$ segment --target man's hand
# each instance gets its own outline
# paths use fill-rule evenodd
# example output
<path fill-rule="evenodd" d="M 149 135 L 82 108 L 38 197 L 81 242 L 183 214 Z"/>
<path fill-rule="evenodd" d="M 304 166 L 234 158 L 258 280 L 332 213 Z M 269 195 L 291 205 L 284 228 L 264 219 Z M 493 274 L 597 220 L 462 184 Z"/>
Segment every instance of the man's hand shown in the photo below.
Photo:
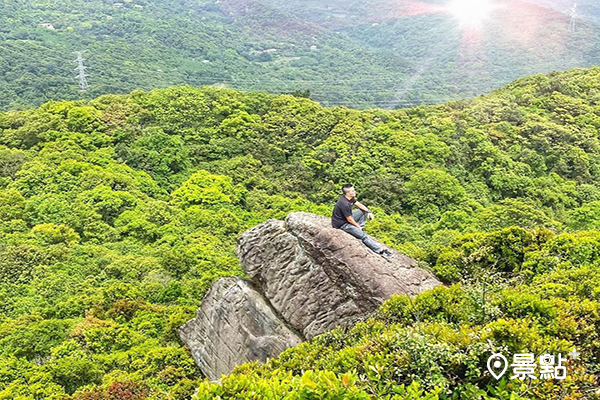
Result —
<path fill-rule="evenodd" d="M 367 219 L 369 219 L 373 220 L 375 217 L 373 213 L 369 212 L 367 215 Z"/>
<path fill-rule="evenodd" d="M 363 229 L 356 223 L 352 216 L 350 216 L 346 217 L 346 218 L 348 222 L 349 223 L 354 226 L 361 230 Z"/>

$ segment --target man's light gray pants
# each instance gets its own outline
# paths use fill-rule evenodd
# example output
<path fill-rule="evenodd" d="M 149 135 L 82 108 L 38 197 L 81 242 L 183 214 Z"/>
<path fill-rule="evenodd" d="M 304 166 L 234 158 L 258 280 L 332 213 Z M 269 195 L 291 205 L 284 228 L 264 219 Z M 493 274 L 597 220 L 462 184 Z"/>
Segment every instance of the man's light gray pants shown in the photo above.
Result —
<path fill-rule="evenodd" d="M 339 228 L 359 239 L 368 247 L 375 252 L 379 254 L 383 250 L 371 237 L 355 226 L 349 223 L 346 223 Z M 352 212 L 352 217 L 359 226 L 364 229 L 367 213 L 359 209 Z"/>

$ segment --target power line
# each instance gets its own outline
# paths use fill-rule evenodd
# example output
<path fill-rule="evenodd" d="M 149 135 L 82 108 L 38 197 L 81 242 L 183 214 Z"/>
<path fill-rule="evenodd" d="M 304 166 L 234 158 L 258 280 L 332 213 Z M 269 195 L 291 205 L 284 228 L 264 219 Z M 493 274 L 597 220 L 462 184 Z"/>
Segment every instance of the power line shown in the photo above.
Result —
<path fill-rule="evenodd" d="M 577 3 L 574 3 L 573 7 L 571 9 L 571 18 L 569 26 L 569 31 L 571 32 L 575 32 L 576 28 L 576 21 L 578 17 L 577 8 Z"/>
<path fill-rule="evenodd" d="M 212 75 L 203 75 L 191 81 L 195 84 L 206 84 L 221 83 L 235 85 L 262 86 L 267 85 L 271 87 L 278 87 L 281 89 L 293 89 L 303 85 L 312 91 L 318 91 L 322 88 L 343 87 L 354 93 L 365 92 L 376 93 L 381 89 L 377 87 L 393 82 L 395 83 L 404 81 L 388 74 L 369 74 L 369 77 L 339 78 L 309 79 L 290 79 L 292 80 L 279 79 L 274 76 L 266 79 L 262 77 L 254 79 L 250 77 L 242 78 L 227 77 Z M 13 49 L 3 46 L 0 50 L 7 50 L 15 53 L 15 56 L 27 54 L 26 49 Z M 483 82 L 471 82 L 469 87 L 474 88 L 488 88 L 487 84 Z M 431 88 L 431 84 L 423 83 L 411 85 L 415 89 L 427 89 Z M 50 59 L 56 62 L 63 61 L 56 57 L 44 55 L 44 59 Z M 45 65 L 38 62 L 41 60 L 33 57 L 28 57 L 34 64 Z M 355 89 L 348 87 L 349 85 L 360 86 L 366 86 Z M 395 89 L 390 89 L 382 92 L 390 92 Z M 374 85 L 368 85 L 370 83 Z"/>
<path fill-rule="evenodd" d="M 11 52 L 16 55 L 10 57 L 16 58 L 20 58 L 32 61 L 30 65 L 39 65 L 44 66 L 49 64 L 41 61 L 53 61 L 57 64 L 61 64 L 64 63 L 64 58 L 60 58 L 56 56 L 52 56 L 48 54 L 43 53 L 36 57 L 31 55 L 31 49 L 26 49 L 22 47 L 18 47 L 11 43 L 4 42 L 0 48 L 0 52 L 5 51 Z M 45 51 L 49 50 L 47 48 L 35 49 L 36 50 Z"/>
<path fill-rule="evenodd" d="M 336 82 L 327 80 L 294 80 L 284 81 L 276 79 L 263 79 L 259 80 L 249 79 L 223 78 L 204 76 L 191 80 L 195 83 L 202 83 L 206 82 L 255 85 L 263 85 L 267 84 L 271 86 L 277 85 L 292 88 L 302 85 L 306 85 L 306 88 L 314 88 L 316 91 L 318 86 L 325 87 L 348 87 L 348 90 L 354 92 L 377 92 L 373 88 L 365 87 L 354 89 L 348 86 L 349 84 L 360 85 L 364 83 L 374 83 L 375 87 L 383 85 L 387 82 L 381 80 L 373 79 L 355 80 L 351 80 L 338 79 Z M 403 91 L 413 91 L 413 89 L 447 86 L 453 84 L 448 84 L 444 85 L 440 83 L 421 82 L 412 85 L 410 89 L 400 90 Z M 475 88 L 484 88 L 495 85 L 493 83 L 483 82 L 471 82 L 468 87 Z M 396 89 L 390 88 L 386 92 L 392 92 Z M 393 82 L 398 82 L 397 77 Z M 376 88 L 384 92 L 380 88 Z"/>
<path fill-rule="evenodd" d="M 78 67 L 73 70 L 77 71 L 79 73 L 75 78 L 75 79 L 79 79 L 79 87 L 81 92 L 82 92 L 86 91 L 89 87 L 86 78 L 88 76 L 85 72 L 86 67 L 83 64 L 84 59 L 82 58 L 82 54 L 86 51 L 80 52 L 82 51 L 78 51 L 74 53 L 78 54 L 77 55 L 77 59 L 73 62 L 78 62 Z"/>

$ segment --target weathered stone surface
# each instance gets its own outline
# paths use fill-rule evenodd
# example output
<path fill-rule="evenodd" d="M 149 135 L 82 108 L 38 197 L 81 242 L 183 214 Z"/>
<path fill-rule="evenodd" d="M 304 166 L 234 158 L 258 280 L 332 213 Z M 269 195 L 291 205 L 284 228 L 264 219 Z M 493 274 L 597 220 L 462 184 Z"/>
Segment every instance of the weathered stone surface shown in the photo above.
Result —
<path fill-rule="evenodd" d="M 440 284 L 431 274 L 417 267 L 415 260 L 395 252 L 395 258 L 387 260 L 374 253 L 359 240 L 343 231 L 331 228 L 329 218 L 306 213 L 291 213 L 285 221 L 269 220 L 242 234 L 238 240 L 237 254 L 244 268 L 251 278 L 251 282 L 236 277 L 224 278 L 215 282 L 203 300 L 196 317 L 180 328 L 180 337 L 189 347 L 197 364 L 206 376 L 213 380 L 232 371 L 235 365 L 254 360 L 264 361 L 270 357 L 274 357 L 287 348 L 339 326 L 349 326 L 378 308 L 381 303 L 397 292 L 414 295 Z"/>
<path fill-rule="evenodd" d="M 433 275 L 416 266 L 416 261 L 396 252 L 393 260 L 387 260 L 373 252 L 360 241 L 343 231 L 331 227 L 329 218 L 301 212 L 289 214 L 285 221 L 269 220 L 243 233 L 238 240 L 237 253 L 242 265 L 259 291 L 265 296 L 285 321 L 300 332 L 308 339 L 339 326 L 349 326 L 375 309 L 393 294 L 401 293 L 413 295 L 441 284 Z"/>
<path fill-rule="evenodd" d="M 236 277 L 228 277 L 214 282 L 210 290 L 204 298 L 195 318 L 188 322 L 179 329 L 179 336 L 190 348 L 194 359 L 204 374 L 210 379 L 215 380 L 220 378 L 222 374 L 230 373 L 235 366 L 245 362 L 257 360 L 264 362 L 267 358 L 274 357 L 287 348 L 301 343 L 302 338 L 291 330 L 276 314 L 262 295 L 255 290 L 250 282 Z"/>

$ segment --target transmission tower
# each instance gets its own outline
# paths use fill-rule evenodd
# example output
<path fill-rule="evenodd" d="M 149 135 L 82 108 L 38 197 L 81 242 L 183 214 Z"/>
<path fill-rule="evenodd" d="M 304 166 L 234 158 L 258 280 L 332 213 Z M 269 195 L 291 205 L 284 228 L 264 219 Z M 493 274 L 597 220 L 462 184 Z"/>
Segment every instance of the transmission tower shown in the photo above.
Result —
<path fill-rule="evenodd" d="M 82 54 L 86 51 L 80 52 L 82 51 L 78 51 L 74 53 L 77 55 L 77 59 L 73 61 L 79 64 L 78 65 L 74 70 L 78 72 L 78 74 L 75 78 L 75 79 L 79 79 L 79 85 L 80 91 L 84 92 L 85 91 L 89 88 L 86 78 L 88 76 L 85 72 L 86 67 L 83 64 L 84 59 L 82 58 Z"/>
<path fill-rule="evenodd" d="M 571 18 L 569 26 L 569 31 L 574 32 L 575 32 L 576 28 L 576 22 L 578 18 L 577 7 L 577 3 L 574 3 L 573 7 L 571 9 Z"/>

